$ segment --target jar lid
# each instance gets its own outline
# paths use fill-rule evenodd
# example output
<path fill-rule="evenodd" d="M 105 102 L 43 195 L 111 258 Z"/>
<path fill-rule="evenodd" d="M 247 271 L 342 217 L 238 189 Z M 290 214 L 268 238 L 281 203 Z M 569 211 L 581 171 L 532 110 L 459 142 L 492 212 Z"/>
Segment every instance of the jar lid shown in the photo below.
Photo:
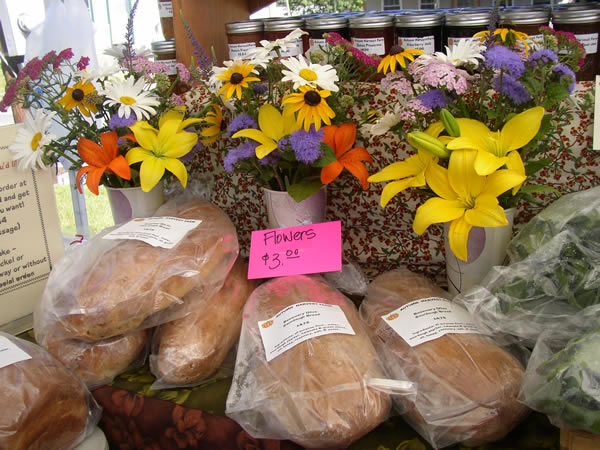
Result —
<path fill-rule="evenodd" d="M 491 16 L 491 11 L 478 9 L 479 10 L 456 10 L 447 12 L 445 15 L 446 26 L 488 26 Z"/>
<path fill-rule="evenodd" d="M 437 26 L 442 25 L 444 16 L 442 13 L 434 12 L 427 12 L 421 11 L 419 12 L 404 12 L 395 16 L 395 23 L 396 27 L 404 27 L 415 28 Z"/>
<path fill-rule="evenodd" d="M 547 8 L 541 7 L 543 8 L 528 7 L 524 8 L 519 7 L 515 8 L 508 8 L 504 9 L 499 12 L 499 19 L 501 24 L 523 25 L 532 24 L 548 24 L 550 17 L 550 10 Z"/>
<path fill-rule="evenodd" d="M 157 54 L 172 53 L 176 51 L 175 41 L 173 38 L 168 40 L 160 41 L 156 41 L 151 43 L 151 48 L 153 53 Z"/>
<path fill-rule="evenodd" d="M 321 17 L 310 18 L 305 21 L 306 29 L 312 30 L 323 29 L 342 29 L 347 27 L 348 21 L 346 17 L 319 16 Z"/>
<path fill-rule="evenodd" d="M 349 17 L 349 24 L 350 28 L 373 28 L 393 26 L 394 17 L 389 15 L 382 15 L 365 15 L 354 17 Z"/>
<path fill-rule="evenodd" d="M 552 19 L 553 23 L 562 24 L 580 24 L 591 23 L 600 21 L 600 8 L 596 7 L 581 8 L 568 7 L 564 8 L 557 8 L 552 13 Z"/>
<path fill-rule="evenodd" d="M 291 31 L 297 28 L 302 28 L 304 25 L 304 19 L 292 18 L 276 18 L 272 19 L 268 19 L 264 20 L 264 31 Z"/>
<path fill-rule="evenodd" d="M 226 26 L 226 33 L 231 34 L 238 34 L 256 32 L 263 32 L 263 20 L 250 20 L 248 21 L 243 21 L 227 23 Z"/>

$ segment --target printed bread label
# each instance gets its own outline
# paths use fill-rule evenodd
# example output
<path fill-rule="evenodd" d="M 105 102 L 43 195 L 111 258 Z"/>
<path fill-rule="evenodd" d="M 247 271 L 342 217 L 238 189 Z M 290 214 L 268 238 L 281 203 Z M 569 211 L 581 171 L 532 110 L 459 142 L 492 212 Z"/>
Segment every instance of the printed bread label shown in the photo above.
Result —
<path fill-rule="evenodd" d="M 31 359 L 31 356 L 20 348 L 10 340 L 4 336 L 0 336 L 0 368 L 2 368 L 18 362 L 26 360 Z"/>
<path fill-rule="evenodd" d="M 228 44 L 229 48 L 229 55 L 230 59 L 252 59 L 248 57 L 248 51 L 257 47 L 255 42 L 247 42 L 245 43 Z"/>
<path fill-rule="evenodd" d="M 353 37 L 352 42 L 353 46 L 360 50 L 368 55 L 373 54 L 380 56 L 385 55 L 385 38 L 381 37 L 375 38 L 357 38 Z"/>
<path fill-rule="evenodd" d="M 466 309 L 444 298 L 432 297 L 416 300 L 400 307 L 381 317 L 385 322 L 412 347 L 438 338 L 449 333 L 456 333 L 460 334 L 471 333 L 482 334 Z"/>
<path fill-rule="evenodd" d="M 266 360 L 270 361 L 286 351 L 303 342 L 312 338 L 329 334 L 339 334 L 356 335 L 340 306 L 313 302 L 302 302 L 290 306 L 282 310 L 270 319 L 257 322 L 265 352 Z"/>
<path fill-rule="evenodd" d="M 429 36 L 419 37 L 398 37 L 398 45 L 406 49 L 414 49 L 421 50 L 427 54 L 433 54 L 435 50 L 435 40 L 433 35 Z"/>
<path fill-rule="evenodd" d="M 162 216 L 160 217 L 136 218 L 124 224 L 118 228 L 103 236 L 103 239 L 115 240 L 126 239 L 143 241 L 155 247 L 160 247 L 170 249 L 177 245 L 189 231 L 195 228 L 202 222 L 201 220 L 185 219 L 174 217 Z"/>
<path fill-rule="evenodd" d="M 166 17 L 173 17 L 173 9 L 172 2 L 159 1 L 158 5 L 159 11 L 159 17 L 163 18 Z"/>

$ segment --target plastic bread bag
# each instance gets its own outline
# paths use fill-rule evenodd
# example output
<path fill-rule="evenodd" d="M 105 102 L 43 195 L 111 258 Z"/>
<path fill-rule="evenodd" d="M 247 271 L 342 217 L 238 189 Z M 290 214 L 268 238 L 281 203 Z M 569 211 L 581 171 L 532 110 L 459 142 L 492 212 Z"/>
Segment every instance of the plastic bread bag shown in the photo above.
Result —
<path fill-rule="evenodd" d="M 526 346 L 533 347 L 540 333 L 549 328 L 559 328 L 563 326 L 564 320 L 585 308 L 600 303 L 600 186 L 592 189 L 563 196 L 534 217 L 510 242 L 508 250 L 510 261 L 508 266 L 495 266 L 479 285 L 454 299 L 466 306 L 479 320 L 484 328 L 492 332 L 498 331 L 519 337 Z"/>
<path fill-rule="evenodd" d="M 366 294 L 368 283 L 367 279 L 360 267 L 355 261 L 348 260 L 344 260 L 340 271 L 328 272 L 324 273 L 323 276 L 331 285 L 346 295 L 363 297 Z"/>
<path fill-rule="evenodd" d="M 120 374 L 128 370 L 143 366 L 149 350 L 150 336 L 150 330 L 138 330 L 125 335 L 121 335 L 97 341 L 91 342 L 79 339 L 71 339 L 60 337 L 52 333 L 43 334 L 44 342 L 37 342 L 69 369 L 76 373 L 90 389 L 110 383 Z"/>
<path fill-rule="evenodd" d="M 465 309 L 450 302 L 451 296 L 426 278 L 403 268 L 382 274 L 373 280 L 360 307 L 360 316 L 367 326 L 373 342 L 390 377 L 413 382 L 417 391 L 416 398 L 393 396 L 394 406 L 407 422 L 436 449 L 460 442 L 468 446 L 479 445 L 501 439 L 527 415 L 528 409 L 516 400 L 525 369 L 518 359 L 497 345 L 489 337 L 479 334 L 475 322 Z"/>
<path fill-rule="evenodd" d="M 558 427 L 582 430 L 600 434 L 600 392 L 599 388 L 600 372 L 600 304 L 585 310 L 563 322 L 563 328 L 549 329 L 540 334 L 527 367 L 524 381 L 518 398 L 531 408 L 547 415 L 552 423 Z"/>
<path fill-rule="evenodd" d="M 226 358 L 239 339 L 242 321 L 242 312 L 247 299 L 257 284 L 247 278 L 248 266 L 242 259 L 238 258 L 220 290 L 212 296 L 206 297 L 202 291 L 193 290 L 185 296 L 199 296 L 199 300 L 192 300 L 197 305 L 196 309 L 184 317 L 161 325 L 157 328 L 153 336 L 152 353 L 150 357 L 150 369 L 157 379 L 150 389 L 158 389 L 193 386 L 211 377 L 232 376 L 235 358 Z M 230 365 L 223 365 L 226 360 Z"/>
<path fill-rule="evenodd" d="M 369 386 L 385 377 L 374 349 L 352 303 L 320 277 L 298 275 L 273 279 L 256 288 L 246 303 L 234 375 L 226 404 L 226 415 L 233 419 L 255 438 L 288 439 L 308 448 L 337 448 L 344 447 L 368 432 L 387 418 L 391 403 L 388 394 Z"/>
<path fill-rule="evenodd" d="M 108 229 L 65 255 L 52 269 L 40 305 L 34 313 L 35 329 L 48 329 L 44 321 L 58 324 L 66 337 L 90 340 L 99 340 L 158 325 L 183 316 L 196 307 L 181 300 L 192 289 L 201 289 L 208 297 L 220 289 L 239 252 L 236 230 L 229 218 L 219 207 L 207 201 L 183 194 L 170 200 L 156 211 L 154 218 L 135 219 L 121 226 Z M 123 227 L 141 226 L 145 228 L 125 233 Z M 135 238 L 156 237 L 151 244 Z M 166 242 L 172 242 L 172 248 L 160 247 Z M 173 232 L 181 232 L 178 236 L 171 238 Z M 118 239 L 107 239 L 116 234 Z"/>
<path fill-rule="evenodd" d="M 14 450 L 37 449 L 72 449 L 93 431 L 100 418 L 101 410 L 80 378 L 64 366 L 41 347 L 25 340 L 0 332 L 0 448 Z"/>

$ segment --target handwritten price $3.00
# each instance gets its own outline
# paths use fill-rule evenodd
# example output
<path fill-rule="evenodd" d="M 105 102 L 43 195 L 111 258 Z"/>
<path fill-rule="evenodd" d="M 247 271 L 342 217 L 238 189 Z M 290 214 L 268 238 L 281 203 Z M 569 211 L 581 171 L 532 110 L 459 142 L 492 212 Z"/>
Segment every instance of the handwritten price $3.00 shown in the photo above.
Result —
<path fill-rule="evenodd" d="M 300 258 L 299 249 L 293 249 L 295 250 L 287 249 L 284 254 L 280 252 L 276 252 L 269 254 L 268 252 L 263 255 L 262 258 L 266 267 L 271 270 L 274 270 L 278 268 L 283 265 L 283 259 L 290 260 L 296 259 Z"/>

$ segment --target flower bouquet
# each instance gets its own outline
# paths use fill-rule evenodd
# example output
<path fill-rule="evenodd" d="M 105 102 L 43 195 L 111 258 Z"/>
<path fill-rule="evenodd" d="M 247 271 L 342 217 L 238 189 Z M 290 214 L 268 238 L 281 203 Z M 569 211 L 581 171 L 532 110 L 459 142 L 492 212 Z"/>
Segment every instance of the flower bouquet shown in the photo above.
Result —
<path fill-rule="evenodd" d="M 192 154 L 198 143 L 198 134 L 189 128 L 201 119 L 188 118 L 182 101 L 174 91 L 178 85 L 202 76 L 201 69 L 193 64 L 191 70 L 178 62 L 176 79 L 169 79 L 167 65 L 149 59 L 145 53 L 135 51 L 133 39 L 133 20 L 138 2 L 132 7 L 127 26 L 126 43 L 111 50 L 118 64 L 98 70 L 88 70 L 89 57 L 82 57 L 75 63 L 72 50 L 52 51 L 27 63 L 15 79 L 8 83 L 4 97 L 0 103 L 0 110 L 5 111 L 12 104 L 20 104 L 27 109 L 25 123 L 10 148 L 21 169 L 42 169 L 59 162 L 71 170 L 77 170 L 77 187 L 82 191 L 81 182 L 84 177 L 89 190 L 97 195 L 99 185 L 117 188 L 139 186 L 147 193 L 170 173 L 185 187 L 187 182 L 187 170 L 183 162 Z"/>

